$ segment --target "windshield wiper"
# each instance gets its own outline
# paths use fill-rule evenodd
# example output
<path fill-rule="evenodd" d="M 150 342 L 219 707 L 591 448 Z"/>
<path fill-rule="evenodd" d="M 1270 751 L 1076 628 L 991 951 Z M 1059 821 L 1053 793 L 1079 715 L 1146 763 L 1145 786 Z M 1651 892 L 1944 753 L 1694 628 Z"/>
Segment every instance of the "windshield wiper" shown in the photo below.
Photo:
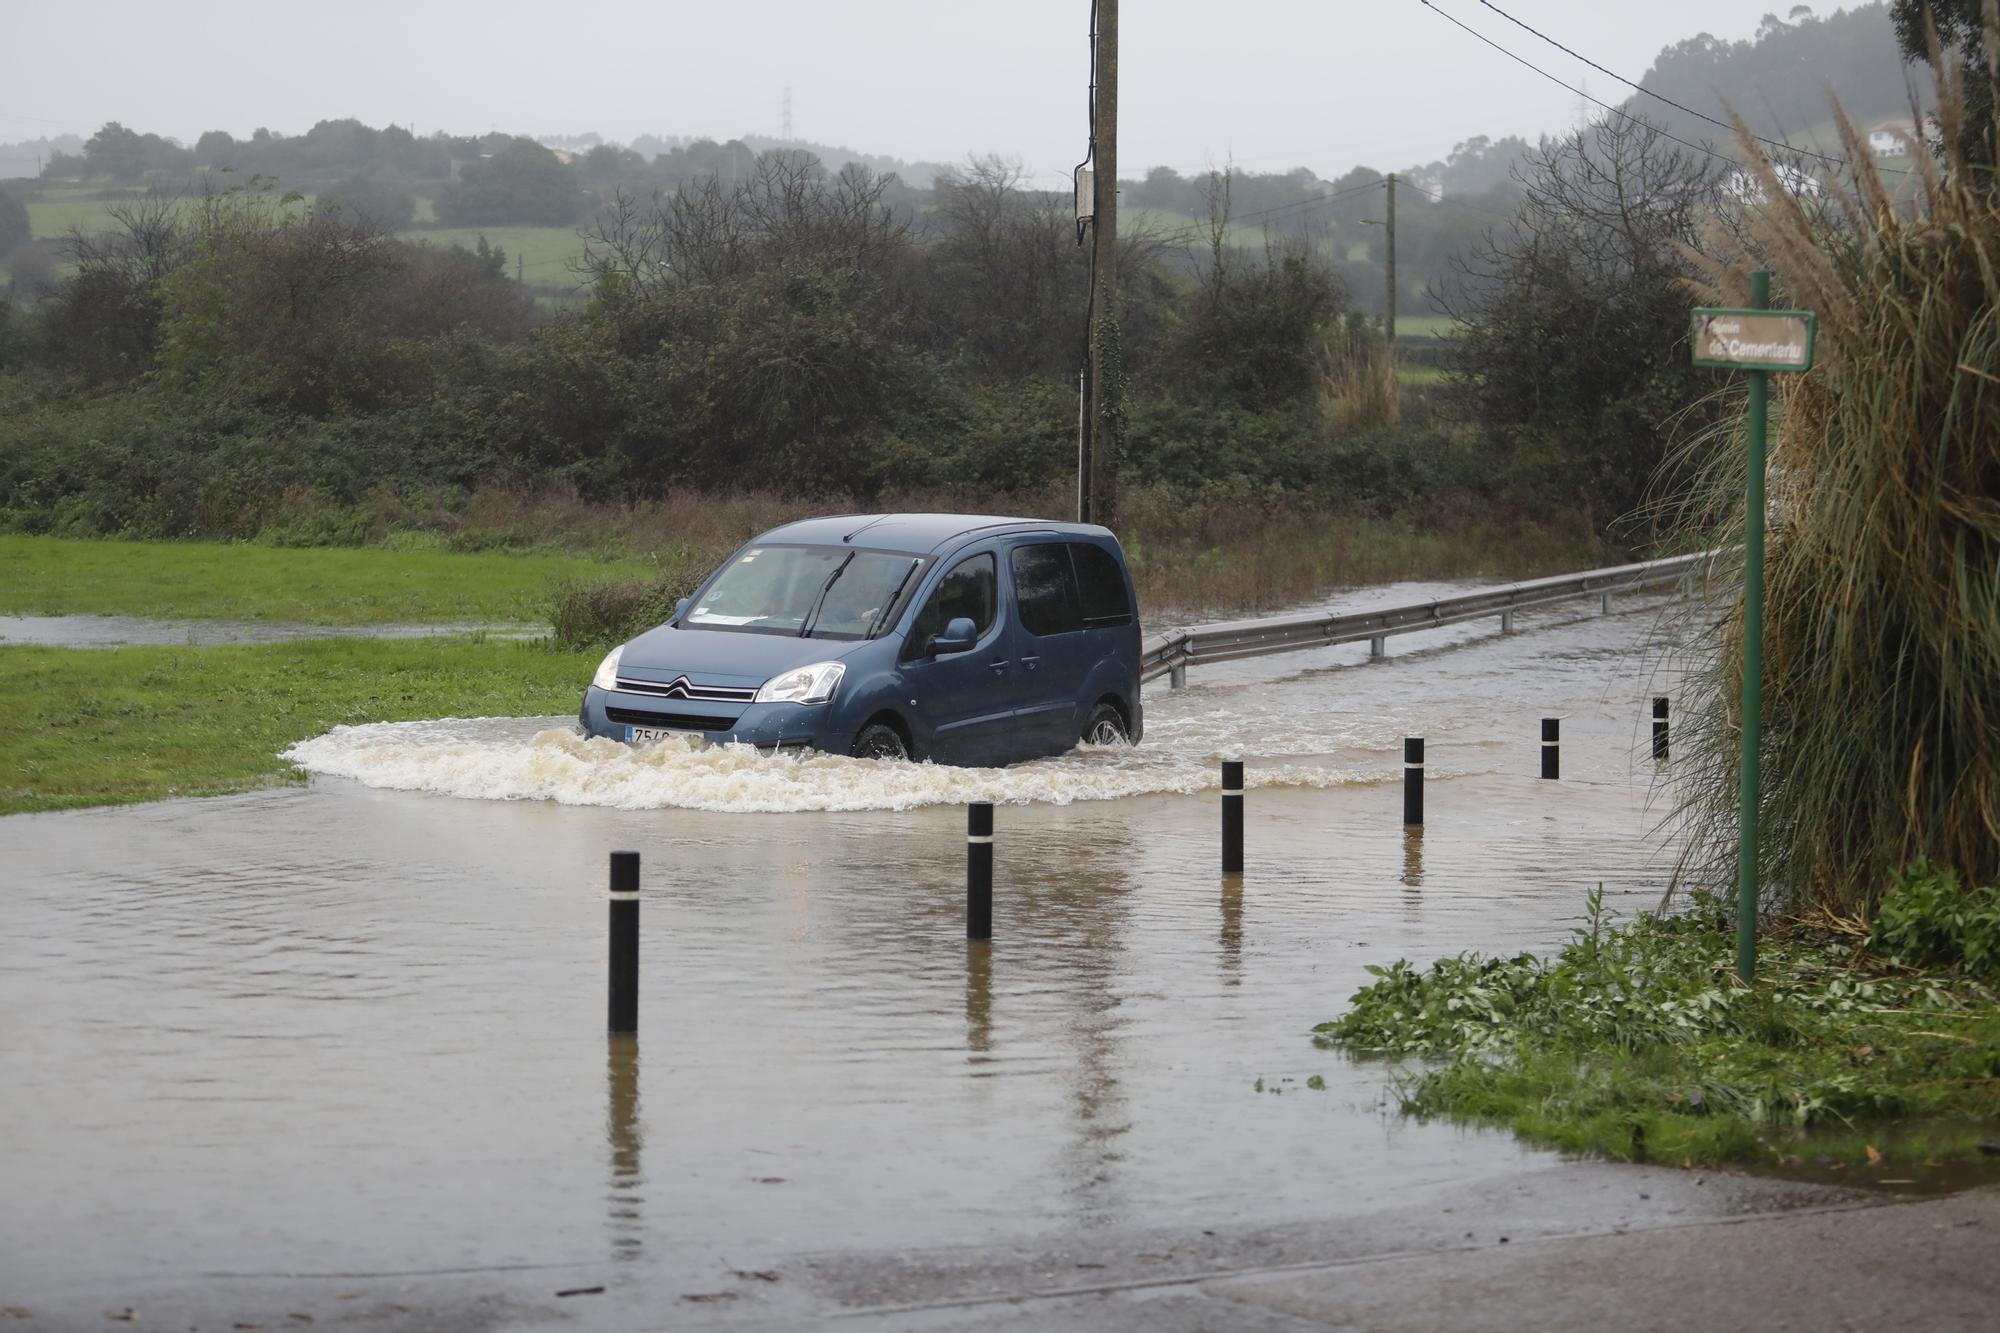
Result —
<path fill-rule="evenodd" d="M 810 611 L 802 624 L 798 637 L 809 637 L 831 589 L 854 559 L 857 552 L 849 552 L 830 573 L 821 588 Z"/>
<path fill-rule="evenodd" d="M 901 593 L 922 562 L 920 558 L 911 560 L 902 577 L 891 591 L 877 614 L 871 621 L 863 637 L 867 639 L 873 639 L 882 627 L 883 622 L 896 605 Z"/>

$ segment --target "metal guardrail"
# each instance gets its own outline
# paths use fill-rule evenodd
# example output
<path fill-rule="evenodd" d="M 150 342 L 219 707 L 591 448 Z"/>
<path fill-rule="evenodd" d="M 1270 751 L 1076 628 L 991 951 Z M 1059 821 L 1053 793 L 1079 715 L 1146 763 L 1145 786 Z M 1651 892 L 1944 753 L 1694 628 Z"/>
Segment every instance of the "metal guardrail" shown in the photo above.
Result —
<path fill-rule="evenodd" d="M 1491 587 L 1451 597 L 1370 610 L 1244 620 L 1189 627 L 1149 637 L 1142 649 L 1142 681 L 1168 675 L 1173 689 L 1183 687 L 1190 666 L 1369 640 L 1372 656 L 1382 656 L 1386 637 L 1494 616 L 1500 617 L 1503 632 L 1511 631 L 1514 611 L 1590 596 L 1603 597 L 1607 610 L 1610 594 L 1667 584 L 1690 577 L 1723 552 L 1710 551 Z"/>

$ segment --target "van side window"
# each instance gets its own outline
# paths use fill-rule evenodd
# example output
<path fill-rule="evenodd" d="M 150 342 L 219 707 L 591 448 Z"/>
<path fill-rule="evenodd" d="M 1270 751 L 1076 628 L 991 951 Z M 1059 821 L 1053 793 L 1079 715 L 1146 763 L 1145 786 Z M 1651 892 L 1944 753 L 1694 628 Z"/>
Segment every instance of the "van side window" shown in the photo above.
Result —
<path fill-rule="evenodd" d="M 975 627 L 975 638 L 983 637 L 993 626 L 997 617 L 997 560 L 991 552 L 973 555 L 961 561 L 948 571 L 916 617 L 903 653 L 905 659 L 921 656 L 929 639 L 945 630 L 950 620 L 961 617 L 972 619 Z"/>
<path fill-rule="evenodd" d="M 1016 547 L 1011 554 L 1011 565 L 1021 623 L 1028 633 L 1039 637 L 1074 631 L 1082 627 L 1067 550 L 1063 544 L 1047 543 Z"/>
<path fill-rule="evenodd" d="M 1082 622 L 1088 628 L 1123 626 L 1132 623 L 1133 613 L 1123 572 L 1116 558 L 1102 547 L 1092 543 L 1079 542 L 1068 544 L 1080 595 Z"/>

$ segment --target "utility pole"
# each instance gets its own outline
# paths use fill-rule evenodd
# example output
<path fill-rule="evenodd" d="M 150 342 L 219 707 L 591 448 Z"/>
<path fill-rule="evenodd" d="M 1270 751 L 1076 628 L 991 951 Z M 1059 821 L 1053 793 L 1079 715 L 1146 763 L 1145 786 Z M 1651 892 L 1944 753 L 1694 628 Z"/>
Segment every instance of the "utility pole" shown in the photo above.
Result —
<path fill-rule="evenodd" d="M 1391 172 L 1387 177 L 1387 205 L 1386 224 L 1387 240 L 1386 263 L 1387 275 L 1386 286 L 1385 323 L 1386 344 L 1393 360 L 1396 337 L 1396 174 Z"/>
<path fill-rule="evenodd" d="M 1079 497 L 1083 521 L 1109 524 L 1115 514 L 1119 456 L 1123 445 L 1124 389 L 1120 311 L 1117 276 L 1117 136 L 1118 0 L 1096 0 L 1096 33 L 1093 52 L 1094 110 L 1093 321 L 1089 332 L 1088 427 L 1083 465 L 1087 472 Z"/>

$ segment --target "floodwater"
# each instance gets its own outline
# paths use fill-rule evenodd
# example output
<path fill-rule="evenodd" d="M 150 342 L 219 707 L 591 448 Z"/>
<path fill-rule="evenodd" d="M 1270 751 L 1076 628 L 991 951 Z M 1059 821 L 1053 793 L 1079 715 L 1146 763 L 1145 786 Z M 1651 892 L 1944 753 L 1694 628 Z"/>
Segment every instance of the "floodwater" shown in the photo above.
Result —
<path fill-rule="evenodd" d="M 1629 601 L 1608 617 L 1571 607 L 1522 616 L 1509 638 L 1479 624 L 1392 639 L 1387 661 L 1367 663 L 1365 644 L 1193 670 L 1189 690 L 1148 689 L 1146 743 L 991 772 L 578 740 L 559 717 L 347 728 L 297 747 L 311 785 L 232 798 L 0 819 L 0 1302 L 88 1311 L 215 1282 L 324 1281 L 328 1297 L 383 1274 L 546 1270 L 602 1283 L 622 1270 L 689 1293 L 826 1252 L 1059 1240 L 1109 1227 L 1284 1223 L 1454 1189 L 1550 1161 L 1503 1136 L 1404 1122 L 1386 1103 L 1381 1069 L 1312 1048 L 1309 1027 L 1339 1011 L 1372 962 L 1556 945 L 1598 882 L 1619 911 L 1653 906 L 1670 872 L 1647 737 L 1650 696 L 1678 689 L 1659 657 L 1660 603 Z M 605 855 L 628 847 L 644 856 L 642 1036 L 605 1039 Z M 997 813 L 995 940 L 962 939 L 965 800 L 1007 801 Z M 1248 760 L 1247 875 L 1218 877 L 1217 762 Z M 1427 828 L 1401 828 L 1401 738 L 1428 738 Z M 1563 717 L 1563 781 L 1538 781 L 1540 717 Z"/>
<path fill-rule="evenodd" d="M 224 620 L 183 620 L 107 615 L 26 616 L 0 615 L 0 645 L 40 645 L 71 648 L 110 648 L 126 646 L 204 646 L 282 642 L 332 638 L 426 638 L 481 633 L 494 637 L 535 637 L 544 631 L 516 626 L 490 627 L 471 624 L 381 624 L 354 626 L 320 626 L 275 622 Z"/>

